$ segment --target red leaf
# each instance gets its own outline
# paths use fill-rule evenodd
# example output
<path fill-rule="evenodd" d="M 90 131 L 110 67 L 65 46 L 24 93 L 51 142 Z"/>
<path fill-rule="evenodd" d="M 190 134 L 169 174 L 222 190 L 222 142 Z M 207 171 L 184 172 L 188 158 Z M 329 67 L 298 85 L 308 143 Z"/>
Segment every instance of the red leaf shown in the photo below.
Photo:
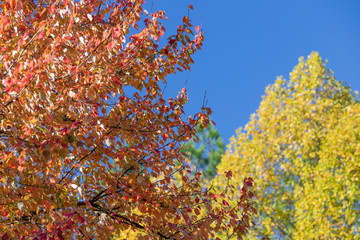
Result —
<path fill-rule="evenodd" d="M 82 216 L 78 215 L 77 217 L 80 223 L 85 223 L 85 220 Z"/>
<path fill-rule="evenodd" d="M 249 208 L 256 214 L 257 214 L 257 210 L 255 208 L 251 207 Z"/>
<path fill-rule="evenodd" d="M 120 28 L 115 28 L 114 31 L 113 36 L 116 38 L 120 36 L 121 35 Z"/>
<path fill-rule="evenodd" d="M 1 235 L 1 239 L 5 240 L 9 240 L 10 238 L 8 234 L 6 233 L 5 233 Z"/>
<path fill-rule="evenodd" d="M 37 39 L 41 39 L 45 36 L 44 32 L 42 32 L 38 35 Z"/>
<path fill-rule="evenodd" d="M 228 179 L 232 178 L 232 172 L 230 169 L 227 173 L 226 171 L 226 176 Z"/>
<path fill-rule="evenodd" d="M 245 178 L 244 181 L 245 185 L 251 187 L 253 186 L 253 180 L 250 176 L 249 178 Z"/>
<path fill-rule="evenodd" d="M 63 127 L 63 129 L 58 132 L 60 133 L 66 133 L 68 129 L 66 126 L 64 129 Z"/>
<path fill-rule="evenodd" d="M 199 26 L 196 26 L 195 29 L 196 32 L 199 32 L 200 28 Z"/>
<path fill-rule="evenodd" d="M 74 127 L 80 122 L 76 121 L 70 126 L 72 127 Z"/>
<path fill-rule="evenodd" d="M 246 181 L 246 185 L 250 187 L 254 186 L 252 185 L 254 184 L 250 181 Z"/>
<path fill-rule="evenodd" d="M 5 88 L 5 92 L 10 92 L 11 88 L 12 90 L 11 86 L 9 86 Z"/>
<path fill-rule="evenodd" d="M 114 48 L 115 44 L 113 41 L 111 42 L 107 45 L 107 47 L 109 50 L 113 48 Z"/>
<path fill-rule="evenodd" d="M 193 10 L 193 6 L 192 5 L 188 5 L 189 8 Z"/>
<path fill-rule="evenodd" d="M 195 215 L 200 215 L 200 212 L 197 208 L 193 211 L 197 214 Z"/>
<path fill-rule="evenodd" d="M 3 24 L 5 27 L 10 21 L 8 17 L 6 17 L 5 19 L 4 17 Z"/>
<path fill-rule="evenodd" d="M 228 206 L 229 206 L 228 202 L 224 200 L 223 201 L 223 205 Z"/>
<path fill-rule="evenodd" d="M 43 234 L 38 235 L 39 239 L 43 240 L 47 240 L 47 237 L 45 233 L 41 233 Z"/>

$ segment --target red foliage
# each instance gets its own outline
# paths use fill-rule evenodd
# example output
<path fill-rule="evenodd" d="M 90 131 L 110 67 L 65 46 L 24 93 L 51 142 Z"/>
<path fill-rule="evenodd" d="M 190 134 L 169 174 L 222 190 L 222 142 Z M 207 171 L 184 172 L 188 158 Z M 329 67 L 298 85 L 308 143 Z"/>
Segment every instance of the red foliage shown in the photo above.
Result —
<path fill-rule="evenodd" d="M 128 0 L 108 1 L 94 0 L 32 1 L 7 0 L 0 3 L 0 47 L 1 51 L 0 74 L 0 230 L 2 239 L 23 239 L 28 236 L 37 239 L 68 239 L 74 236 L 102 239 L 107 239 L 129 227 L 143 232 L 152 238 L 208 238 L 214 230 L 211 224 L 223 225 L 228 217 L 225 208 L 200 219 L 200 208 L 209 209 L 209 204 L 203 204 L 206 196 L 197 183 L 197 179 L 186 178 L 186 165 L 181 150 L 181 144 L 195 135 L 194 127 L 199 123 L 208 124 L 209 109 L 203 107 L 203 112 L 188 120 L 183 120 L 183 107 L 187 100 L 186 90 L 181 91 L 178 96 L 167 101 L 163 98 L 162 85 L 169 74 L 175 73 L 176 69 L 186 70 L 193 61 L 191 55 L 202 46 L 203 33 L 196 27 L 197 35 L 192 36 L 192 26 L 188 17 L 184 17 L 183 22 L 167 41 L 160 42 L 165 30 L 161 22 L 167 18 L 162 10 L 149 15 L 143 10 L 143 0 Z M 183 186 L 178 186 L 171 178 L 176 171 L 185 178 Z M 180 167 L 174 166 L 178 160 Z"/>

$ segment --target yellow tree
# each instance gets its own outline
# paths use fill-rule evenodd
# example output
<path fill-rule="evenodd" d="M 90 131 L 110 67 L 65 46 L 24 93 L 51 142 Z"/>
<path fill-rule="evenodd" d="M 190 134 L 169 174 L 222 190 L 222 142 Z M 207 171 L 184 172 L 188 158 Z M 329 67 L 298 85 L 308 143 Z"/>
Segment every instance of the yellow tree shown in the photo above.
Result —
<path fill-rule="evenodd" d="M 360 106 L 357 100 L 357 94 L 344 84 L 336 80 L 332 72 L 327 68 L 318 53 L 314 52 L 306 60 L 300 58 L 299 63 L 290 74 L 290 80 L 286 81 L 280 76 L 274 84 L 268 87 L 259 108 L 244 129 L 239 129 L 233 138 L 218 168 L 220 173 L 230 169 L 239 184 L 244 176 L 252 176 L 254 180 L 258 214 L 254 220 L 256 225 L 252 228 L 247 239 L 360 239 L 360 211 Z M 216 183 L 222 182 L 217 178 Z M 237 192 L 232 195 L 236 198 Z"/>
<path fill-rule="evenodd" d="M 194 29 L 187 15 L 168 40 L 163 38 L 165 29 L 162 23 L 167 18 L 162 10 L 150 14 L 143 8 L 144 0 L 37 0 L 7 0 L 0 3 L 0 239 L 109 239 L 114 235 L 131 229 L 137 232 L 136 239 L 198 239 L 211 237 L 216 230 L 230 221 L 237 235 L 242 236 L 248 227 L 247 212 L 224 205 L 217 206 L 213 190 L 203 190 L 198 183 L 198 177 L 188 178 L 181 146 L 195 135 L 195 127 L 199 124 L 207 125 L 210 109 L 205 108 L 193 117 L 183 118 L 183 108 L 187 100 L 186 90 L 182 89 L 176 97 L 164 99 L 161 87 L 169 74 L 190 69 L 193 53 L 202 47 L 203 35 L 198 26 Z M 245 195 L 237 204 L 246 210 L 250 199 Z M 175 173 L 182 176 L 182 186 L 178 185 L 172 178 Z M 199 210 L 209 213 L 200 217 Z M 181 163 L 179 169 L 175 165 L 176 161 Z"/>

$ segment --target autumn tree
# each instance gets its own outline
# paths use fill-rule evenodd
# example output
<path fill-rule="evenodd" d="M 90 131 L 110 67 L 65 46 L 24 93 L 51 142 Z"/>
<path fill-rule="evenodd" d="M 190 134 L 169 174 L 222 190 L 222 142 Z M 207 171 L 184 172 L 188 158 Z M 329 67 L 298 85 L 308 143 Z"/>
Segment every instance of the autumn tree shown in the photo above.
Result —
<path fill-rule="evenodd" d="M 251 192 L 244 192 L 242 199 L 233 205 L 222 204 L 223 193 L 216 194 L 213 189 L 202 189 L 198 183 L 198 174 L 192 180 L 186 176 L 188 170 L 181 149 L 183 142 L 191 139 L 198 124 L 207 125 L 210 109 L 205 108 L 193 117 L 183 118 L 183 108 L 187 100 L 186 90 L 182 89 L 177 96 L 165 100 L 161 89 L 168 75 L 179 71 L 190 70 L 192 54 L 202 46 L 203 32 L 196 26 L 194 30 L 189 18 L 185 16 L 175 32 L 167 40 L 163 37 L 165 29 L 162 23 L 167 18 L 162 10 L 150 14 L 143 8 L 144 0 L 103 1 L 99 0 L 37 0 L 9 0 L 0 2 L 0 100 L 0 236 L 4 239 L 109 239 L 114 235 L 130 229 L 136 231 L 136 239 L 206 239 L 211 237 L 214 231 L 231 225 L 238 236 L 244 235 L 250 224 L 248 218 Z M 178 186 L 173 180 L 174 173 L 182 175 L 182 185 Z M 182 164 L 179 168 L 174 167 L 177 160 Z M 198 214 L 200 210 L 208 213 L 203 216 Z"/>
<path fill-rule="evenodd" d="M 197 128 L 198 131 L 195 137 L 190 141 L 185 144 L 185 153 L 187 153 L 193 165 L 199 168 L 199 169 L 207 180 L 211 180 L 215 176 L 217 172 L 217 166 L 220 162 L 221 158 L 225 151 L 225 145 L 218 131 L 212 122 L 205 128 L 200 125 Z"/>
<path fill-rule="evenodd" d="M 274 84 L 268 87 L 259 108 L 244 129 L 239 129 L 233 138 L 219 166 L 220 173 L 231 168 L 235 180 L 240 183 L 243 176 L 253 176 L 254 180 L 258 214 L 254 225 L 246 239 L 359 239 L 360 215 L 360 145 L 359 141 L 360 131 L 360 107 L 356 93 L 344 84 L 336 80 L 331 70 L 327 69 L 324 62 L 320 57 L 318 53 L 314 52 L 306 60 L 300 58 L 299 63 L 291 73 L 288 82 L 280 76 Z M 232 196 L 236 198 L 237 192 Z"/>

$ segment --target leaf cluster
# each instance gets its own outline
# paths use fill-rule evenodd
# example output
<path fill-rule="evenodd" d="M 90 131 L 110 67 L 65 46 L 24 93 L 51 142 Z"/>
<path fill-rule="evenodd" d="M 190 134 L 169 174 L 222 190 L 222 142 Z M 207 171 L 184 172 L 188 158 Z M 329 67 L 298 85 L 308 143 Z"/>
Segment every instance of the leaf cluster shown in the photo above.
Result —
<path fill-rule="evenodd" d="M 186 176 L 187 169 L 181 149 L 182 144 L 195 135 L 195 127 L 199 124 L 208 125 L 210 109 L 205 108 L 193 117 L 184 118 L 184 105 L 188 100 L 185 88 L 175 97 L 164 99 L 162 86 L 169 74 L 191 69 L 192 54 L 202 46 L 203 31 L 193 35 L 192 25 L 188 17 L 184 17 L 183 21 L 168 39 L 164 39 L 165 28 L 162 24 L 167 18 L 163 10 L 148 14 L 143 8 L 144 0 L 117 0 L 113 1 L 89 0 L 47 0 L 31 1 L 9 0 L 0 2 L 0 202 L 0 232 L 2 238 L 25 239 L 110 239 L 113 235 L 132 230 L 140 233 L 138 239 L 194 239 L 209 238 L 214 232 L 213 224 L 224 227 L 224 219 L 229 219 L 227 206 L 212 211 L 208 193 L 199 188 L 198 179 L 191 179 Z M 201 218 L 195 209 L 211 209 L 211 214 Z M 175 184 L 172 176 L 176 173 L 181 174 L 183 182 L 181 186 Z M 238 203 L 246 205 L 251 198 L 245 198 Z M 245 233 L 245 227 L 236 231 L 239 236 Z M 178 169 L 175 165 L 176 161 L 182 163 Z"/>
<path fill-rule="evenodd" d="M 360 106 L 356 93 L 343 83 L 336 80 L 331 70 L 327 69 L 325 63 L 315 51 L 306 59 L 300 58 L 299 63 L 290 74 L 289 81 L 279 77 L 274 84 L 268 87 L 259 108 L 244 129 L 239 129 L 233 138 L 219 166 L 219 172 L 223 172 L 229 169 L 233 172 L 235 182 L 241 183 L 244 176 L 253 176 L 255 184 L 256 208 L 259 213 L 254 221 L 256 225 L 252 227 L 246 239 L 359 239 L 360 210 L 359 206 L 360 192 L 359 135 Z M 237 198 L 239 193 L 235 191 L 233 197 Z M 217 179 L 218 185 L 222 182 Z"/>

